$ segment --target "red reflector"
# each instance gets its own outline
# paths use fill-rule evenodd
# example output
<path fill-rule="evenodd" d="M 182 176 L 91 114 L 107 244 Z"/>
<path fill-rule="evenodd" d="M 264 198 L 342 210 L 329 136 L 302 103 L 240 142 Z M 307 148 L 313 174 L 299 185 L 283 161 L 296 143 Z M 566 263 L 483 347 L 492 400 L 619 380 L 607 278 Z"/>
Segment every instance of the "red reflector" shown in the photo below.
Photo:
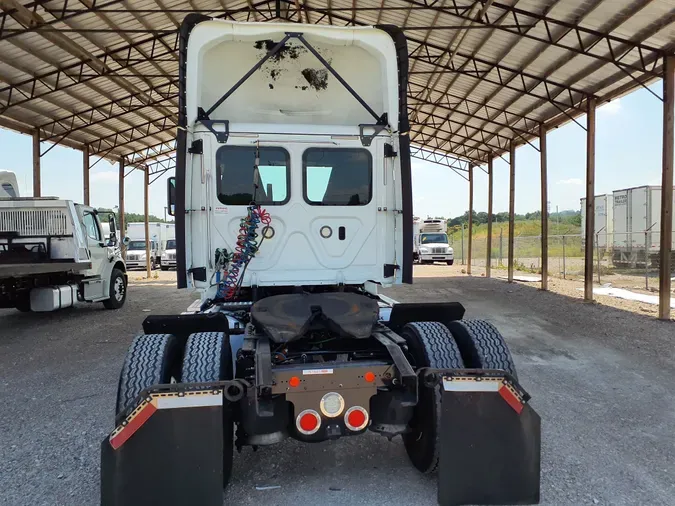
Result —
<path fill-rule="evenodd" d="M 362 411 L 358 410 L 354 410 L 349 414 L 348 419 L 349 424 L 354 427 L 360 427 L 365 423 L 366 419 L 365 415 Z"/>
<path fill-rule="evenodd" d="M 300 422 L 300 427 L 304 430 L 308 432 L 312 431 L 317 427 L 318 423 L 317 417 L 309 412 L 301 417 Z"/>
<path fill-rule="evenodd" d="M 366 372 L 364 376 L 365 381 L 370 383 L 375 381 L 375 374 L 372 372 Z"/>
<path fill-rule="evenodd" d="M 123 429 L 110 440 L 111 447 L 116 450 L 124 444 L 154 413 L 157 409 L 153 404 L 147 403 L 128 423 Z"/>
<path fill-rule="evenodd" d="M 301 381 L 299 377 L 295 376 L 292 376 L 289 381 L 289 385 L 292 387 L 297 387 L 299 386 Z"/>
<path fill-rule="evenodd" d="M 365 409 L 359 406 L 356 406 L 348 409 L 345 415 L 345 424 L 349 430 L 354 431 L 359 431 L 364 429 L 368 424 L 369 419 L 368 414 Z"/>
<path fill-rule="evenodd" d="M 313 410 L 309 409 L 300 413 L 296 419 L 296 426 L 299 432 L 306 435 L 311 435 L 317 432 L 321 425 L 321 419 L 318 413 Z"/>
<path fill-rule="evenodd" d="M 505 401 L 519 414 L 523 411 L 523 405 L 517 397 L 512 393 L 510 389 L 505 386 L 501 386 L 498 392 Z"/>

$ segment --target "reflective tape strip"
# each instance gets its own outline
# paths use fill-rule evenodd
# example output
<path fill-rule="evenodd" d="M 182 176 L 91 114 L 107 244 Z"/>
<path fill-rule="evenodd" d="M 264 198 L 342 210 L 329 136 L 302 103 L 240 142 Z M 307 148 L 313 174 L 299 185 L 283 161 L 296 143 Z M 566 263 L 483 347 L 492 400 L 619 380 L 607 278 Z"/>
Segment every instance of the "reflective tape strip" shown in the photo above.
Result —
<path fill-rule="evenodd" d="M 158 409 L 191 408 L 200 407 L 223 406 L 223 401 L 222 394 L 206 394 L 204 395 L 192 395 L 184 396 L 158 397 L 153 400 Z"/>
<path fill-rule="evenodd" d="M 158 409 L 166 409 L 200 407 L 223 406 L 222 392 L 216 393 L 212 390 L 206 391 L 195 391 L 184 394 L 174 393 L 152 394 L 132 412 L 122 425 L 118 426 L 111 434 L 109 440 L 112 447 L 115 450 L 122 446 Z"/>
<path fill-rule="evenodd" d="M 130 419 L 126 425 L 110 439 L 110 443 L 113 449 L 117 449 L 123 445 L 154 413 L 157 409 L 153 403 L 147 403 L 134 417 Z"/>
<path fill-rule="evenodd" d="M 502 385 L 500 389 L 499 388 L 499 393 L 504 400 L 519 414 L 523 411 L 523 405 L 521 401 L 512 390 L 506 385 Z"/>
<path fill-rule="evenodd" d="M 451 379 L 443 378 L 443 387 L 445 391 L 466 392 L 497 392 L 499 389 L 501 384 L 501 380 L 479 380 Z"/>

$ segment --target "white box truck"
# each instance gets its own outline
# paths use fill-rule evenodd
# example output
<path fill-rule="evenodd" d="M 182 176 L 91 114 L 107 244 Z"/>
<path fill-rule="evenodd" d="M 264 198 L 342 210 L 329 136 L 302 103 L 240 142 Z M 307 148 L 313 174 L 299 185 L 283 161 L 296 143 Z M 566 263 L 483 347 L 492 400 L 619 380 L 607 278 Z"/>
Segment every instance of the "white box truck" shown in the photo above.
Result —
<path fill-rule="evenodd" d="M 127 224 L 127 237 L 129 241 L 127 248 L 126 262 L 129 269 L 136 268 L 146 269 L 146 247 L 145 226 L 145 222 L 136 222 Z M 164 224 L 156 222 L 149 222 L 151 268 L 153 269 L 159 266 L 162 250 L 163 240 L 165 233 Z"/>
<path fill-rule="evenodd" d="M 594 226 L 595 234 L 594 240 L 597 244 L 594 241 L 594 246 L 605 250 L 612 249 L 613 241 L 613 198 L 610 193 L 605 195 L 599 195 L 595 196 L 595 222 Z M 586 198 L 581 198 L 581 230 L 582 244 L 585 244 L 586 203 Z"/>
<path fill-rule="evenodd" d="M 436 262 L 442 262 L 452 266 L 454 262 L 454 252 L 453 248 L 449 246 L 449 242 L 445 227 L 447 226 L 445 220 L 437 219 L 427 219 L 420 223 L 419 220 L 413 221 L 414 241 L 413 260 L 423 264 L 430 264 Z"/>
<path fill-rule="evenodd" d="M 613 191 L 614 219 L 614 243 L 613 264 L 619 266 L 644 266 L 646 261 L 654 266 L 658 266 L 660 248 L 661 186 L 643 186 Z"/>
<path fill-rule="evenodd" d="M 167 223 L 165 226 L 165 242 L 161 256 L 160 266 L 163 271 L 176 267 L 176 244 L 175 223 Z"/>

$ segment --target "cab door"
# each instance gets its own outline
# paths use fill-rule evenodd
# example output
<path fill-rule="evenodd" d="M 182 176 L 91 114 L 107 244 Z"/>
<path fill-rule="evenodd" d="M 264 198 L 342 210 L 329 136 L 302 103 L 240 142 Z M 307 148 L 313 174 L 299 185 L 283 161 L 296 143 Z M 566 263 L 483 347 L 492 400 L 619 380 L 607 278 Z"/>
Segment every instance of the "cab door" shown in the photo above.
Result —
<path fill-rule="evenodd" d="M 99 220 L 92 209 L 82 208 L 82 223 L 92 268 L 84 272 L 86 276 L 99 276 L 102 274 L 104 267 L 108 260 L 108 254 Z"/>

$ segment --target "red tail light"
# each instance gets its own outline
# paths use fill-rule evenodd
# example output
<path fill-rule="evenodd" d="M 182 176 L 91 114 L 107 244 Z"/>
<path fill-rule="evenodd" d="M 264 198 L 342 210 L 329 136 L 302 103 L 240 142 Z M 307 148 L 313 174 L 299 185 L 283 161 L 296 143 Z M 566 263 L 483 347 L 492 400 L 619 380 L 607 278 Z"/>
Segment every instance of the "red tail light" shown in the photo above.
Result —
<path fill-rule="evenodd" d="M 352 431 L 359 431 L 364 429 L 368 424 L 369 420 L 369 416 L 367 411 L 363 408 L 359 406 L 355 406 L 350 408 L 349 408 L 345 414 L 344 421 L 345 419 L 345 426 Z"/>
<path fill-rule="evenodd" d="M 296 426 L 299 432 L 306 435 L 311 435 L 317 432 L 321 425 L 321 418 L 317 412 L 310 409 L 308 409 L 303 411 L 297 416 L 296 421 Z"/>

